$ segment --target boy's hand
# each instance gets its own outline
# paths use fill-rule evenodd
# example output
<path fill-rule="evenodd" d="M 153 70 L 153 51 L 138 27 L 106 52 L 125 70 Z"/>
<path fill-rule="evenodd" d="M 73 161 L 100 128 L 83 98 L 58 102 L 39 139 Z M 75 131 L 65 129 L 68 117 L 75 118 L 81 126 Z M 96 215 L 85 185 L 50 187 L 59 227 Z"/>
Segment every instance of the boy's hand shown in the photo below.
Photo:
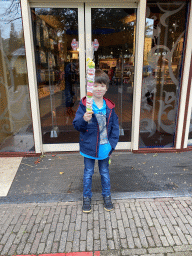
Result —
<path fill-rule="evenodd" d="M 90 121 L 92 117 L 93 112 L 86 112 L 83 117 L 86 122 Z"/>

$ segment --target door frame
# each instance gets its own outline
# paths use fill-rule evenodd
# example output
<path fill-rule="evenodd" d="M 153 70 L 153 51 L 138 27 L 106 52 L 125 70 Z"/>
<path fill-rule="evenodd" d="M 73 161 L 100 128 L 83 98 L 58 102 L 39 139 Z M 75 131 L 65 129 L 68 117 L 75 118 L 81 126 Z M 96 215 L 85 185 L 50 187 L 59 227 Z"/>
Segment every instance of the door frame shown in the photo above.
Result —
<path fill-rule="evenodd" d="M 121 1 L 117 1 L 116 3 L 107 1 L 105 4 L 84 1 L 80 3 L 75 1 L 69 4 L 64 2 L 56 1 L 54 3 L 46 0 L 42 1 L 41 0 L 35 1 L 21 0 L 21 5 L 23 24 L 26 54 L 27 67 L 28 71 L 29 88 L 32 114 L 33 126 L 35 145 L 35 152 L 38 153 L 62 151 L 79 151 L 79 143 L 45 144 L 42 143 L 42 139 L 40 114 L 37 85 L 35 61 L 32 28 L 31 15 L 30 8 L 34 7 L 71 8 L 78 8 L 78 20 L 79 42 L 79 56 L 80 78 L 80 96 L 81 98 L 86 95 L 85 86 L 85 54 L 84 19 L 85 18 L 86 34 L 86 42 L 87 50 L 91 42 L 91 22 L 88 22 L 88 17 L 90 21 L 91 13 L 91 7 L 116 8 L 137 8 L 136 38 L 135 45 L 135 65 L 134 82 L 132 114 L 132 129 L 131 142 L 118 142 L 116 149 L 119 150 L 138 150 L 139 132 L 141 97 L 141 90 L 142 78 L 143 62 L 140 61 L 143 57 L 144 38 L 145 26 L 146 0 L 142 0 L 137 3 L 130 1 L 121 3 Z M 84 2 L 85 4 L 85 17 L 84 14 Z"/>

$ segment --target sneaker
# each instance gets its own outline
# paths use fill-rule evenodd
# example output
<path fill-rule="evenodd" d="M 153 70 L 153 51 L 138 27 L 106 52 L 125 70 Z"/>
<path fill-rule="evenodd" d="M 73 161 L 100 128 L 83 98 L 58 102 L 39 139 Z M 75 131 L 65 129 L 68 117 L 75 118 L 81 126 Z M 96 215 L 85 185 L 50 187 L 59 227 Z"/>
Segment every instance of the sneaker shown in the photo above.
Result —
<path fill-rule="evenodd" d="M 82 209 L 84 213 L 88 213 L 91 212 L 91 198 L 87 197 L 84 197 L 83 200 L 83 205 Z"/>
<path fill-rule="evenodd" d="M 103 198 L 104 200 L 104 208 L 106 211 L 110 211 L 113 210 L 113 205 L 111 201 L 111 196 L 107 196 Z"/>

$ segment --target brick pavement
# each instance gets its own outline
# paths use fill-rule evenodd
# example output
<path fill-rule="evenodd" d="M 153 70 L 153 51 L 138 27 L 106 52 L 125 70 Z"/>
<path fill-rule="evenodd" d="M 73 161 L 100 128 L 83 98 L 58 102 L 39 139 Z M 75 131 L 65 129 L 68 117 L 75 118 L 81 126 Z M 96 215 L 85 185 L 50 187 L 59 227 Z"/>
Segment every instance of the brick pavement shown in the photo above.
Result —
<path fill-rule="evenodd" d="M 113 211 L 109 212 L 104 211 L 102 201 L 92 201 L 92 212 L 89 214 L 82 213 L 82 201 L 74 202 L 42 203 L 12 204 L 0 204 L 0 255 L 19 255 L 61 253 L 63 255 L 72 252 L 92 252 L 91 255 L 116 256 L 120 255 L 159 256 L 188 256 L 192 255 L 192 197 L 180 197 L 178 198 L 136 199 L 113 200 L 115 207 Z"/>

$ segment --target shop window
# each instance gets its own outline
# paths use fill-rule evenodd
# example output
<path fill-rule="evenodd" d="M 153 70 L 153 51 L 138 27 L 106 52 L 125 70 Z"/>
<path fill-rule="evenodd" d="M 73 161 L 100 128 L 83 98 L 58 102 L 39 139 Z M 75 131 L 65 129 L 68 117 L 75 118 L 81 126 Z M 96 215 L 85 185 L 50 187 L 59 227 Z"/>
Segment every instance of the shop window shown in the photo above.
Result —
<path fill-rule="evenodd" d="M 17 0 L 4 1 L 0 0 L 0 152 L 34 152 L 34 144 L 31 113 L 29 95 L 27 74 L 25 50 L 20 6 L 20 2 Z"/>
<path fill-rule="evenodd" d="M 189 133 L 188 142 L 188 146 L 192 146 L 192 109 L 191 111 L 191 116 L 190 120 Z"/>
<path fill-rule="evenodd" d="M 147 6 L 145 32 L 144 60 L 143 65 L 142 93 L 141 104 L 140 133 L 139 144 L 140 148 L 145 147 L 173 147 L 176 128 L 176 121 L 181 78 L 182 67 L 183 63 L 184 41 L 185 37 L 187 14 L 187 2 L 183 1 L 167 1 L 160 2 L 148 1 Z"/>

